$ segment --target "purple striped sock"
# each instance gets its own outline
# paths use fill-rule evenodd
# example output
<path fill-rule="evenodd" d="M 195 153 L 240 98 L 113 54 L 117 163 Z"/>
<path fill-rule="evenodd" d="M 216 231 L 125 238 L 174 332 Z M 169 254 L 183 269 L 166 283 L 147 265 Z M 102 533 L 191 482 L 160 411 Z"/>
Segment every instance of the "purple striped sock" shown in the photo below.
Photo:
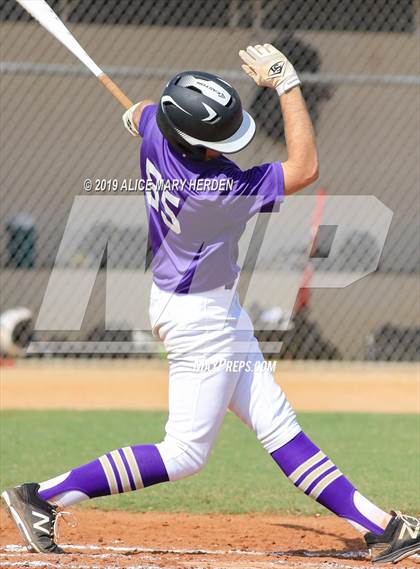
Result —
<path fill-rule="evenodd" d="M 80 466 L 61 476 L 42 483 L 39 495 L 45 500 L 49 500 L 56 496 L 71 492 L 79 492 L 91 498 L 126 492 L 143 488 L 169 480 L 166 469 L 158 449 L 153 445 L 136 445 L 115 450 L 102 456 L 87 464 Z"/>
<path fill-rule="evenodd" d="M 323 452 L 301 431 L 296 437 L 280 448 L 272 453 L 272 457 L 281 469 L 298 488 L 337 515 L 346 519 L 359 529 L 373 532 L 377 534 L 382 534 L 384 530 L 378 525 L 378 520 L 387 515 L 381 510 L 364 498 Z"/>

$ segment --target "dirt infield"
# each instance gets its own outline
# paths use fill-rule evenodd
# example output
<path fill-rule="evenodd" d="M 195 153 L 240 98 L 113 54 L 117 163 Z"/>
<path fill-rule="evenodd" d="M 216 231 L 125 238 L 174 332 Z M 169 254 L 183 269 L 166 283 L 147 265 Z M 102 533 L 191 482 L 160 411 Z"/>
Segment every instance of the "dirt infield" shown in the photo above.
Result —
<path fill-rule="evenodd" d="M 137 409 L 167 410 L 167 363 L 163 361 L 146 360 L 142 361 L 87 361 L 43 360 L 39 362 L 23 361 L 12 367 L 1 367 L 0 395 L 1 407 L 5 409 Z M 338 363 L 306 362 L 278 362 L 275 373 L 276 378 L 294 407 L 299 411 L 409 412 L 420 413 L 420 384 L 419 367 L 414 364 Z"/>
<path fill-rule="evenodd" d="M 83 509 L 76 511 L 78 526 L 74 529 L 62 522 L 60 542 L 69 554 L 65 556 L 42 556 L 28 553 L 16 544 L 21 543 L 18 534 L 7 515 L 2 511 L 0 526 L 0 567 L 22 567 L 82 569 L 124 568 L 129 569 L 232 569 L 291 568 L 314 569 L 322 568 L 341 569 L 356 567 L 360 569 L 373 567 L 367 559 L 363 541 L 347 523 L 330 516 L 310 517 L 279 516 L 258 514 L 229 516 L 146 513 L 141 514 L 114 512 L 104 512 Z M 399 563 L 398 567 L 420 567 L 419 556 Z"/>

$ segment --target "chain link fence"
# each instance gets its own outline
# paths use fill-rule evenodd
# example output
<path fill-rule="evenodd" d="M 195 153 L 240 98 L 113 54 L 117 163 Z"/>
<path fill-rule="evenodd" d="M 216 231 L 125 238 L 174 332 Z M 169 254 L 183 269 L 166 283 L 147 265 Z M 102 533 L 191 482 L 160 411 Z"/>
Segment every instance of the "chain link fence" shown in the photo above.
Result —
<path fill-rule="evenodd" d="M 419 204 L 419 3 L 415 0 L 186 0 L 48 0 L 86 50 L 133 100 L 158 97 L 167 79 L 180 70 L 195 69 L 216 72 L 239 89 L 245 108 L 255 117 L 258 129 L 254 142 L 234 159 L 243 167 L 286 158 L 283 125 L 276 98 L 267 90 L 258 89 L 241 71 L 237 51 L 250 44 L 270 42 L 287 54 L 301 75 L 304 95 L 316 129 L 322 175 L 316 186 L 305 190 L 306 206 L 279 217 L 283 233 L 281 240 L 270 224 L 245 301 L 266 354 L 279 357 L 269 346 L 283 341 L 281 357 L 299 359 L 418 360 L 419 350 Z M 82 66 L 13 0 L 0 0 L 1 75 L 0 142 L 1 213 L 0 230 L 1 312 L 24 306 L 36 317 L 41 307 L 66 228 L 71 232 L 62 281 L 68 313 L 78 310 L 79 299 L 72 292 L 80 270 L 87 270 L 93 283 L 82 321 L 76 326 L 36 331 L 32 337 L 40 347 L 37 356 L 55 353 L 90 356 L 93 344 L 102 346 L 96 356 L 133 357 L 144 351 L 150 356 L 147 317 L 151 276 L 147 268 L 147 221 L 142 216 L 127 222 L 127 202 L 133 194 L 114 191 L 112 184 L 101 187 L 95 180 L 134 180 L 138 177 L 138 147 L 121 126 L 121 109 Z M 311 235 L 311 213 L 318 203 L 313 192 L 321 185 L 330 197 L 353 196 L 353 201 L 328 201 L 320 220 L 315 252 L 307 263 L 307 241 L 295 238 L 294 233 Z M 125 288 L 119 296 L 134 295 L 137 318 L 131 319 L 114 295 L 110 308 L 108 270 L 111 266 Z M 294 297 L 289 294 L 303 279 L 308 266 L 313 273 L 312 288 L 300 293 L 290 320 Z M 115 200 L 112 218 L 95 214 L 97 200 Z M 378 220 L 385 209 L 393 217 L 384 242 Z M 70 213 L 78 200 L 82 200 L 78 226 L 69 226 Z M 342 220 L 351 211 L 344 230 L 337 232 L 334 214 Z M 27 327 L 20 325 L 13 340 L 28 339 Z M 358 281 L 344 288 L 342 276 Z M 94 188 L 87 193 L 85 179 L 91 180 Z M 377 214 L 378 199 L 386 207 Z M 361 280 L 374 264 L 377 270 Z M 56 310 L 64 311 L 57 300 Z"/>

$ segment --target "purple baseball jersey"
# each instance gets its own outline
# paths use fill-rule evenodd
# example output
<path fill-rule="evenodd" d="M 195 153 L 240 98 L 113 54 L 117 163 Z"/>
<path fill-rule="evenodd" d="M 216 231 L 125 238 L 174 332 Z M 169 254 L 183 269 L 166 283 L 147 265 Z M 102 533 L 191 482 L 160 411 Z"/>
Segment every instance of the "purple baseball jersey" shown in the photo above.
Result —
<path fill-rule="evenodd" d="M 207 161 L 194 161 L 179 154 L 172 149 L 159 130 L 156 120 L 157 105 L 150 105 L 143 110 L 139 126 L 139 132 L 143 139 L 140 155 L 141 178 L 144 183 L 149 227 L 149 244 L 152 254 L 153 281 L 161 289 L 182 294 L 201 292 L 234 282 L 240 270 L 237 264 L 239 240 L 249 219 L 258 211 L 272 211 L 284 198 L 284 181 L 281 163 L 277 162 L 261 165 L 242 171 L 235 163 L 223 156 Z"/>

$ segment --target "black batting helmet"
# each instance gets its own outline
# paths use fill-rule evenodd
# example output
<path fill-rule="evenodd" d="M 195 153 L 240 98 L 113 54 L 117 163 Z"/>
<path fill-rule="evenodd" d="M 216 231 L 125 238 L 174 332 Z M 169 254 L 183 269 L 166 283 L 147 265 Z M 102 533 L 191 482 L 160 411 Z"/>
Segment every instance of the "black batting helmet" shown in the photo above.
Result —
<path fill-rule="evenodd" d="M 157 124 L 163 135 L 174 149 L 184 155 L 194 159 L 204 159 L 206 148 L 225 153 L 234 153 L 244 148 L 253 138 L 255 131 L 255 123 L 251 116 L 242 109 L 240 98 L 236 90 L 229 84 L 217 76 L 209 73 L 197 71 L 186 71 L 176 75 L 167 84 L 160 99 L 157 115 Z"/>

